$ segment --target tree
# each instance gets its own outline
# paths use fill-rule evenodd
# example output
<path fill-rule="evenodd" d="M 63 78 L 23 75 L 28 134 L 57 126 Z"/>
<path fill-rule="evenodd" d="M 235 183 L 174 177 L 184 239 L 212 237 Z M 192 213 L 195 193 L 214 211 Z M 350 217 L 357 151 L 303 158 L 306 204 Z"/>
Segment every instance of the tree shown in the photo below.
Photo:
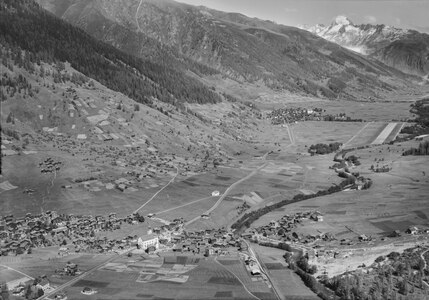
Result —
<path fill-rule="evenodd" d="M 10 112 L 7 117 L 6 122 L 6 123 L 10 123 L 13 122 L 14 117 L 13 119 L 13 114 L 14 113 Z"/>
<path fill-rule="evenodd" d="M 406 296 L 408 294 L 409 288 L 407 280 L 404 277 L 399 283 L 398 289 L 399 293 L 400 293 Z"/>

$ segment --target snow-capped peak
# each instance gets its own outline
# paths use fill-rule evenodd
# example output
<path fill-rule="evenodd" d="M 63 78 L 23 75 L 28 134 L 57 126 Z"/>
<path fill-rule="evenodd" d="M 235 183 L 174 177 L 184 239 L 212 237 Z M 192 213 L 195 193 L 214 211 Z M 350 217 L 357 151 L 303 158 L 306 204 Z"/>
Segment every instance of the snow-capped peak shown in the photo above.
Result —
<path fill-rule="evenodd" d="M 341 15 L 335 18 L 334 24 L 347 26 L 348 25 L 353 25 L 352 21 L 345 16 L 341 16 Z"/>

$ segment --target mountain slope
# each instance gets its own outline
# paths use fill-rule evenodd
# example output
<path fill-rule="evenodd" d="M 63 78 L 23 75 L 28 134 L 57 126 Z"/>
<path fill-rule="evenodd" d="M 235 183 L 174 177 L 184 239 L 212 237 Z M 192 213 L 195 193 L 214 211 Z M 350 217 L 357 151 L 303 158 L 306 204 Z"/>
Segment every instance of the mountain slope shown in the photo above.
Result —
<path fill-rule="evenodd" d="M 327 26 L 320 24 L 313 26 L 303 28 L 325 39 L 362 54 L 376 58 L 383 62 L 400 70 L 408 73 L 422 75 L 429 73 L 429 35 L 412 30 L 406 30 L 384 25 L 370 25 L 372 24 L 355 25 L 346 16 L 338 16 L 333 23 Z"/>
<path fill-rule="evenodd" d="M 183 102 L 212 103 L 221 101 L 221 97 L 205 86 L 179 69 L 172 68 L 167 65 L 140 59 L 122 52 L 113 47 L 94 39 L 81 30 L 74 27 L 48 13 L 32 1 L 26 0 L 3 1 L 0 7 L 0 33 L 5 43 L 14 43 L 24 50 L 28 50 L 34 54 L 26 59 L 38 61 L 42 58 L 47 62 L 58 61 L 68 61 L 75 69 L 115 90 L 123 93 L 139 102 L 149 104 L 151 103 L 151 97 L 170 103 Z"/>
<path fill-rule="evenodd" d="M 100 0 L 85 1 L 81 0 L 38 0 L 41 5 L 65 20 L 80 27 L 97 38 L 139 57 L 146 57 L 154 47 L 165 49 L 179 57 L 187 57 L 187 61 L 183 60 L 183 64 L 188 64 L 189 60 L 197 62 L 217 71 L 224 77 L 243 83 L 262 84 L 274 90 L 286 90 L 296 93 L 304 93 L 322 97 L 356 99 L 372 97 L 383 98 L 386 92 L 399 88 L 406 89 L 409 84 L 405 75 L 374 60 L 368 59 L 315 36 L 303 30 L 247 17 L 239 14 L 229 14 L 202 7 L 196 7 L 167 0 L 161 1 L 144 0 L 140 1 Z M 207 74 L 200 74 L 201 77 L 211 76 Z M 157 42 L 149 43 L 148 40 Z"/>

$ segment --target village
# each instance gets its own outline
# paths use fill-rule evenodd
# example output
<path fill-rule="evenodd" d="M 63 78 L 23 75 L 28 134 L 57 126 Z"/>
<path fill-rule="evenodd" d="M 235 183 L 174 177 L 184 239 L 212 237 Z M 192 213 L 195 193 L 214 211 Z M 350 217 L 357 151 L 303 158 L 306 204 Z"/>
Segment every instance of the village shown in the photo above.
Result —
<path fill-rule="evenodd" d="M 302 107 L 294 108 L 289 108 L 285 107 L 285 108 L 276 109 L 267 114 L 267 119 L 270 119 L 272 125 L 289 124 L 301 121 L 342 121 L 352 122 L 363 121 L 361 120 L 355 120 L 345 114 L 347 113 L 331 114 L 325 114 L 326 110 L 319 108 L 300 108 Z"/>
<path fill-rule="evenodd" d="M 210 255 L 222 253 L 223 248 L 231 246 L 241 246 L 234 235 L 224 229 L 209 229 L 198 231 L 187 231 L 183 229 L 184 219 L 176 219 L 166 224 L 148 230 L 140 235 L 128 236 L 118 239 L 97 238 L 97 233 L 118 230 L 125 224 L 138 226 L 138 224 L 145 222 L 145 218 L 137 213 L 119 219 L 114 212 L 106 216 L 79 216 L 59 214 L 54 211 L 49 211 L 42 214 L 34 216 L 28 213 L 25 217 L 16 219 L 11 215 L 3 217 L 0 222 L 0 256 L 17 255 L 31 253 L 32 249 L 37 247 L 60 246 L 58 255 L 67 255 L 72 252 L 100 253 L 117 252 L 134 247 L 145 250 L 151 253 L 160 248 L 164 251 L 200 253 Z"/>
<path fill-rule="evenodd" d="M 111 213 L 107 217 L 101 216 L 79 216 L 59 214 L 54 211 L 48 211 L 42 214 L 33 216 L 29 213 L 24 217 L 15 219 L 12 215 L 1 218 L 0 225 L 0 256 L 17 255 L 27 253 L 31 253 L 32 249 L 37 247 L 60 246 L 59 254 L 63 254 L 69 251 L 69 247 L 62 247 L 71 244 L 75 246 L 74 252 L 86 251 L 97 252 L 103 252 L 115 249 L 122 249 L 129 245 L 130 238 L 126 238 L 121 240 L 98 240 L 95 236 L 97 232 L 104 231 L 111 231 L 120 229 L 122 224 L 126 223 L 135 225 L 144 222 L 144 217 L 139 215 L 138 213 L 121 218 L 117 218 L 115 213 Z"/>
<path fill-rule="evenodd" d="M 318 211 L 308 211 L 304 212 L 300 212 L 290 215 L 285 215 L 280 219 L 276 221 L 271 221 L 267 225 L 255 228 L 249 228 L 241 236 L 245 238 L 261 244 L 270 244 L 277 245 L 280 243 L 285 243 L 304 246 L 307 250 L 311 248 L 318 249 L 323 246 L 352 246 L 361 243 L 366 243 L 373 242 L 377 240 L 383 241 L 387 238 L 398 238 L 404 234 L 409 235 L 420 235 L 429 233 L 429 229 L 425 228 L 419 228 L 415 226 L 411 226 L 404 231 L 396 230 L 393 231 L 385 237 L 374 237 L 364 233 L 357 233 L 350 229 L 349 230 L 353 235 L 353 237 L 339 239 L 332 233 L 319 230 L 317 224 L 324 221 L 324 217 L 322 213 Z M 312 234 L 303 234 L 301 228 L 304 226 L 310 227 L 316 233 Z M 318 242 L 324 242 L 323 244 Z"/>

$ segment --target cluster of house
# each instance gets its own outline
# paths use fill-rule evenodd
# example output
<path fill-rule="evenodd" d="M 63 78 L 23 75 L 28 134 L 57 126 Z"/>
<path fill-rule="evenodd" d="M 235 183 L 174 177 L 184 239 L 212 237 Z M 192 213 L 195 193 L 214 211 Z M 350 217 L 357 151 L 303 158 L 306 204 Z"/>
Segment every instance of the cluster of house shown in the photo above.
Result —
<path fill-rule="evenodd" d="M 309 109 L 307 108 L 281 108 L 271 111 L 267 116 L 268 119 L 270 119 L 272 124 L 276 125 L 301 121 L 357 121 L 353 120 L 344 113 L 334 114 L 322 114 L 324 110 L 320 108 Z"/>
<path fill-rule="evenodd" d="M 329 234 L 311 235 L 304 235 L 293 230 L 299 225 L 303 223 L 306 220 L 312 220 L 316 222 L 323 222 L 323 214 L 317 211 L 308 211 L 306 212 L 299 212 L 292 215 L 286 215 L 276 221 L 272 221 L 267 225 L 249 230 L 245 233 L 241 235 L 245 238 L 261 241 L 287 241 L 304 243 L 309 243 L 319 239 L 328 240 L 332 238 Z"/>
<path fill-rule="evenodd" d="M 166 249 L 170 249 L 174 252 L 186 252 L 198 254 L 202 254 L 206 256 L 223 254 L 227 252 L 226 248 L 231 247 L 247 248 L 247 246 L 234 236 L 233 233 L 223 229 L 205 229 L 207 230 L 193 231 L 176 231 L 171 234 L 167 232 L 167 234 L 160 232 L 158 240 L 160 245 L 164 245 Z M 157 233 L 158 231 L 154 229 L 152 233 Z"/>
<path fill-rule="evenodd" d="M 46 293 L 52 291 L 52 288 L 48 279 L 46 275 L 42 275 L 32 280 L 28 278 L 21 278 L 20 280 L 13 283 L 9 282 L 8 284 L 9 290 L 13 296 L 18 297 L 22 297 L 26 299 L 37 299 L 42 296 Z M 22 279 L 27 279 L 27 281 L 22 281 Z M 9 298 L 4 298 L 7 299 Z"/>
<path fill-rule="evenodd" d="M 136 224 L 144 222 L 144 217 L 138 214 L 129 215 L 125 217 L 117 218 L 115 213 L 112 213 L 107 216 L 79 216 L 59 214 L 54 211 L 48 211 L 39 215 L 31 215 L 29 212 L 25 217 L 19 218 L 15 218 L 11 215 L 0 218 L 0 255 L 16 255 L 31 251 L 31 248 L 55 245 L 67 245 L 66 239 L 72 240 L 76 248 L 76 251 L 93 250 L 95 249 L 100 252 L 104 251 L 108 243 L 125 247 L 128 241 L 109 241 L 105 239 L 98 241 L 95 237 L 95 233 L 101 231 L 109 231 L 119 229 L 123 223 Z"/>
<path fill-rule="evenodd" d="M 60 165 L 63 163 L 59 161 L 55 161 L 50 157 L 39 163 L 39 168 L 41 169 L 41 173 L 52 173 L 60 170 Z"/>
<path fill-rule="evenodd" d="M 79 275 L 82 273 L 78 267 L 78 265 L 74 263 L 70 262 L 68 262 L 63 268 L 57 269 L 55 271 L 55 275 L 59 277 L 66 276 L 74 276 Z"/>
<path fill-rule="evenodd" d="M 303 121 L 313 119 L 316 115 L 320 115 L 322 110 L 317 108 L 313 109 L 301 108 L 281 108 L 271 111 L 267 116 L 267 118 L 270 119 L 272 124 L 275 125 L 287 123 L 291 123 L 299 121 Z"/>

